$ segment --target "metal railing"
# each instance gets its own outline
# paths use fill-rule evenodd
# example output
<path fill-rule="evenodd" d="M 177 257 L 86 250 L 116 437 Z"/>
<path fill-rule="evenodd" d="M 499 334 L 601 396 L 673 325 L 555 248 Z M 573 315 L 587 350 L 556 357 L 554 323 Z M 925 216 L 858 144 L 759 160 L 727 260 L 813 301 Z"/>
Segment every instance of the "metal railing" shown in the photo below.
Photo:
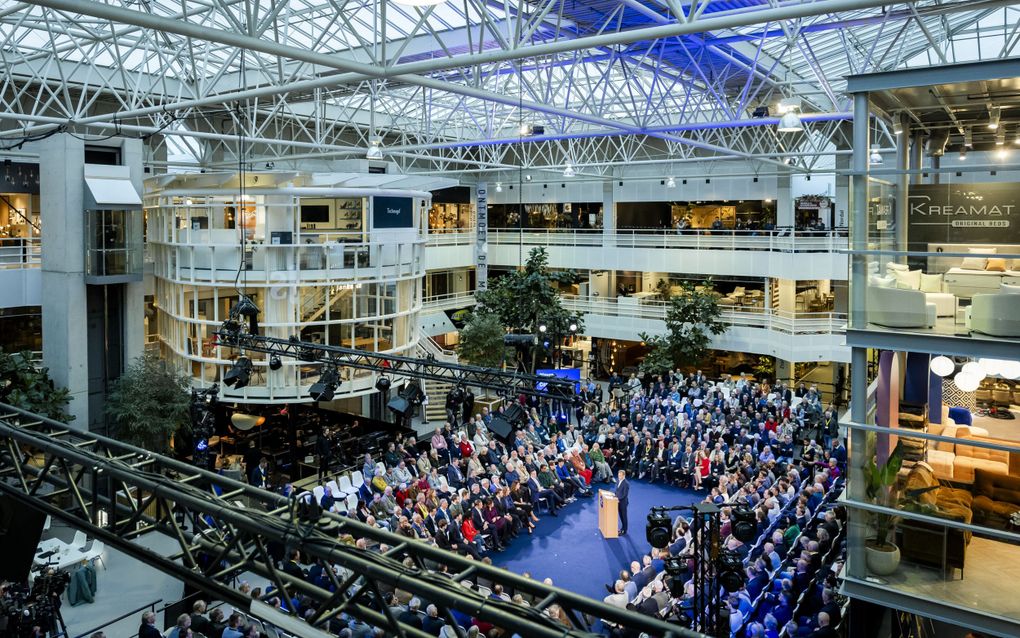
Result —
<path fill-rule="evenodd" d="M 0 239 L 0 268 L 20 269 L 25 268 L 38 268 L 41 264 L 41 238 L 24 238 L 9 237 Z"/>
<path fill-rule="evenodd" d="M 476 239 L 476 229 L 472 227 L 453 231 L 441 231 L 429 230 L 427 236 L 426 245 L 431 246 L 446 246 L 471 245 L 475 243 Z"/>
<path fill-rule="evenodd" d="M 436 295 L 423 298 L 423 311 L 431 311 L 450 310 L 462 308 L 466 306 L 475 304 L 476 300 L 474 291 L 465 291 L 463 292 L 449 293 L 441 295 Z"/>
<path fill-rule="evenodd" d="M 845 332 L 847 317 L 846 313 L 826 312 L 796 312 L 750 307 L 725 307 L 721 308 L 721 319 L 731 326 L 767 329 L 787 334 L 824 334 Z M 652 298 L 639 299 L 632 297 L 615 298 L 591 296 L 562 295 L 564 309 L 578 313 L 655 320 L 665 320 L 667 302 Z M 469 291 L 423 298 L 423 310 L 437 311 L 463 307 L 475 303 L 474 293 Z"/>
<path fill-rule="evenodd" d="M 457 363 L 457 356 L 455 351 L 445 349 L 440 345 L 430 336 L 419 330 L 419 336 L 418 345 L 423 354 L 431 356 L 438 361 L 452 363 Z"/>
<path fill-rule="evenodd" d="M 493 244 L 588 247 L 599 246 L 640 249 L 651 248 L 671 249 L 760 250 L 778 252 L 836 252 L 848 250 L 848 233 L 841 229 L 826 231 L 809 231 L 786 228 L 769 231 L 714 230 L 692 229 L 680 231 L 673 229 L 650 229 L 618 229 L 614 231 L 606 231 L 599 229 L 502 229 L 488 231 L 488 241 Z"/>
<path fill-rule="evenodd" d="M 721 310 L 721 320 L 735 327 L 749 327 L 766 329 L 788 334 L 823 334 L 844 332 L 846 325 L 845 313 L 825 312 L 806 313 L 747 307 L 736 309 L 724 306 Z M 585 297 L 564 294 L 563 301 L 564 308 L 573 312 L 654 320 L 665 320 L 668 303 L 657 299 L 636 299 L 624 296 L 627 301 L 620 303 L 621 298 Z"/>

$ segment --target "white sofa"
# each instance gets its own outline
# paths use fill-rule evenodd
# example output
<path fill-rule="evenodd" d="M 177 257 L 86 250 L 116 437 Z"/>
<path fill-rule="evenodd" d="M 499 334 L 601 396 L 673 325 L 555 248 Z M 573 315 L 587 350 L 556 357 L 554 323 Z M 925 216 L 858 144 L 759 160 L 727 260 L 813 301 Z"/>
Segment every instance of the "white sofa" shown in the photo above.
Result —
<path fill-rule="evenodd" d="M 966 317 L 966 325 L 970 330 L 997 337 L 1020 337 L 1020 294 L 1008 293 L 995 293 L 991 294 L 977 294 L 973 296 L 971 305 L 967 308 Z"/>
<path fill-rule="evenodd" d="M 869 323 L 895 328 L 931 328 L 935 326 L 936 318 L 936 304 L 927 302 L 926 293 L 919 291 L 875 286 L 870 284 L 867 289 L 867 319 Z"/>

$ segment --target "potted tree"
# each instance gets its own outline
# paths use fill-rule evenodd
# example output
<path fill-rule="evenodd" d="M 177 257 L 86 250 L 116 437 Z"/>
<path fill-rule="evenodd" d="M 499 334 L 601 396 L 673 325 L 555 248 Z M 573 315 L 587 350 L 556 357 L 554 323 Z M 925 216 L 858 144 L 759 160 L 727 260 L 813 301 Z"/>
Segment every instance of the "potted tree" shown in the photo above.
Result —
<path fill-rule="evenodd" d="M 895 542 L 895 528 L 900 516 L 894 514 L 874 512 L 871 520 L 875 531 L 875 536 L 865 541 L 866 566 L 874 574 L 881 576 L 889 575 L 895 572 L 900 562 L 900 551 Z M 877 466 L 875 454 L 864 469 L 864 475 L 866 482 L 866 495 L 874 504 L 891 509 L 898 509 L 900 498 L 900 491 L 898 485 L 898 474 L 902 466 L 902 448 L 898 444 L 882 466 Z"/>

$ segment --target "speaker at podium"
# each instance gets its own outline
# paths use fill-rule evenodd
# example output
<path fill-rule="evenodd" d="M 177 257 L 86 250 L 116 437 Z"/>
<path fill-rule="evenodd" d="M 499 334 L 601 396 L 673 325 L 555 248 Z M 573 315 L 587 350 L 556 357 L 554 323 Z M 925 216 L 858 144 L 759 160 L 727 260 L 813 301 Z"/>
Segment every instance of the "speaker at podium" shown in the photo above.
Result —
<path fill-rule="evenodd" d="M 599 500 L 598 521 L 599 529 L 605 539 L 609 539 L 618 538 L 618 500 L 613 491 L 603 490 L 599 490 Z"/>

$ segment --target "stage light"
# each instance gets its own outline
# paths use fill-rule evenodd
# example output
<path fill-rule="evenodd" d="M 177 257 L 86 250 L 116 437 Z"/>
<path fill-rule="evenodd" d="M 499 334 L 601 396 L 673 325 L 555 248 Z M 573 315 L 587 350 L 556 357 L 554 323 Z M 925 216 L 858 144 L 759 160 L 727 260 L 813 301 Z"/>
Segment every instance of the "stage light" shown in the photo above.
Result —
<path fill-rule="evenodd" d="M 386 376 L 382 376 L 377 379 L 375 384 L 375 388 L 381 392 L 385 392 L 389 390 L 392 384 L 390 379 Z"/>
<path fill-rule="evenodd" d="M 964 147 L 960 149 L 959 156 L 959 160 L 964 161 L 967 159 L 967 151 L 965 147 Z"/>
<path fill-rule="evenodd" d="M 497 193 L 501 193 L 503 189 L 502 186 L 501 182 L 497 182 L 496 184 L 495 191 Z"/>
<path fill-rule="evenodd" d="M 893 135 L 901 135 L 903 131 L 903 127 L 899 119 L 900 118 L 895 118 L 893 124 Z"/>
<path fill-rule="evenodd" d="M 532 134 L 533 128 L 531 124 L 527 123 L 522 123 L 520 127 L 519 132 L 521 136 L 527 136 Z"/>
<path fill-rule="evenodd" d="M 763 105 L 754 108 L 752 112 L 752 118 L 767 118 L 770 114 L 770 110 L 768 106 Z"/>
<path fill-rule="evenodd" d="M 995 136 L 995 146 L 1004 146 L 1005 142 L 1005 128 L 1003 127 L 997 130 Z"/>
<path fill-rule="evenodd" d="M 270 357 L 269 362 L 269 368 L 274 371 L 279 370 L 282 366 L 282 361 L 279 356 L 274 354 Z"/>
<path fill-rule="evenodd" d="M 803 131 L 803 125 L 801 120 L 797 113 L 793 111 L 789 111 L 783 115 L 778 124 L 777 130 L 778 132 L 789 133 L 799 132 Z"/>
<path fill-rule="evenodd" d="M 671 189 L 676 187 L 676 182 L 674 178 L 675 177 L 670 176 L 666 181 L 666 187 Z"/>
<path fill-rule="evenodd" d="M 223 383 L 236 389 L 241 389 L 249 385 L 251 373 L 253 368 L 251 360 L 245 356 L 241 356 L 235 362 L 230 369 L 223 375 Z"/>
<path fill-rule="evenodd" d="M 309 396 L 316 401 L 332 401 L 340 382 L 338 371 L 333 367 L 328 367 L 321 375 L 319 381 L 311 386 L 309 392 Z"/>
<path fill-rule="evenodd" d="M 731 521 L 731 533 L 740 541 L 746 543 L 755 539 L 757 535 L 757 523 L 755 515 L 750 509 L 742 505 L 731 509 L 730 517 Z"/>
<path fill-rule="evenodd" d="M 728 592 L 734 592 L 739 590 L 744 586 L 746 579 L 742 561 L 738 553 L 732 550 L 725 549 L 720 551 L 717 564 L 718 572 L 718 583 Z"/>
<path fill-rule="evenodd" d="M 672 539 L 672 522 L 670 518 L 666 513 L 653 508 L 647 517 L 646 532 L 646 538 L 652 547 L 659 549 L 665 548 L 669 544 Z"/>
<path fill-rule="evenodd" d="M 538 325 L 538 329 L 540 333 L 546 333 L 548 328 L 546 324 L 542 323 Z"/>
<path fill-rule="evenodd" d="M 567 162 L 563 171 L 563 177 L 574 177 L 576 174 L 575 170 L 569 162 Z"/>
<path fill-rule="evenodd" d="M 379 138 L 372 138 L 366 152 L 366 158 L 370 160 L 379 160 L 383 159 L 383 152 L 381 146 L 382 140 Z"/>
<path fill-rule="evenodd" d="M 931 372 L 941 377 L 946 377 L 953 373 L 955 369 L 955 363 L 948 357 L 941 355 L 932 359 L 930 363 L 930 368 Z"/>

